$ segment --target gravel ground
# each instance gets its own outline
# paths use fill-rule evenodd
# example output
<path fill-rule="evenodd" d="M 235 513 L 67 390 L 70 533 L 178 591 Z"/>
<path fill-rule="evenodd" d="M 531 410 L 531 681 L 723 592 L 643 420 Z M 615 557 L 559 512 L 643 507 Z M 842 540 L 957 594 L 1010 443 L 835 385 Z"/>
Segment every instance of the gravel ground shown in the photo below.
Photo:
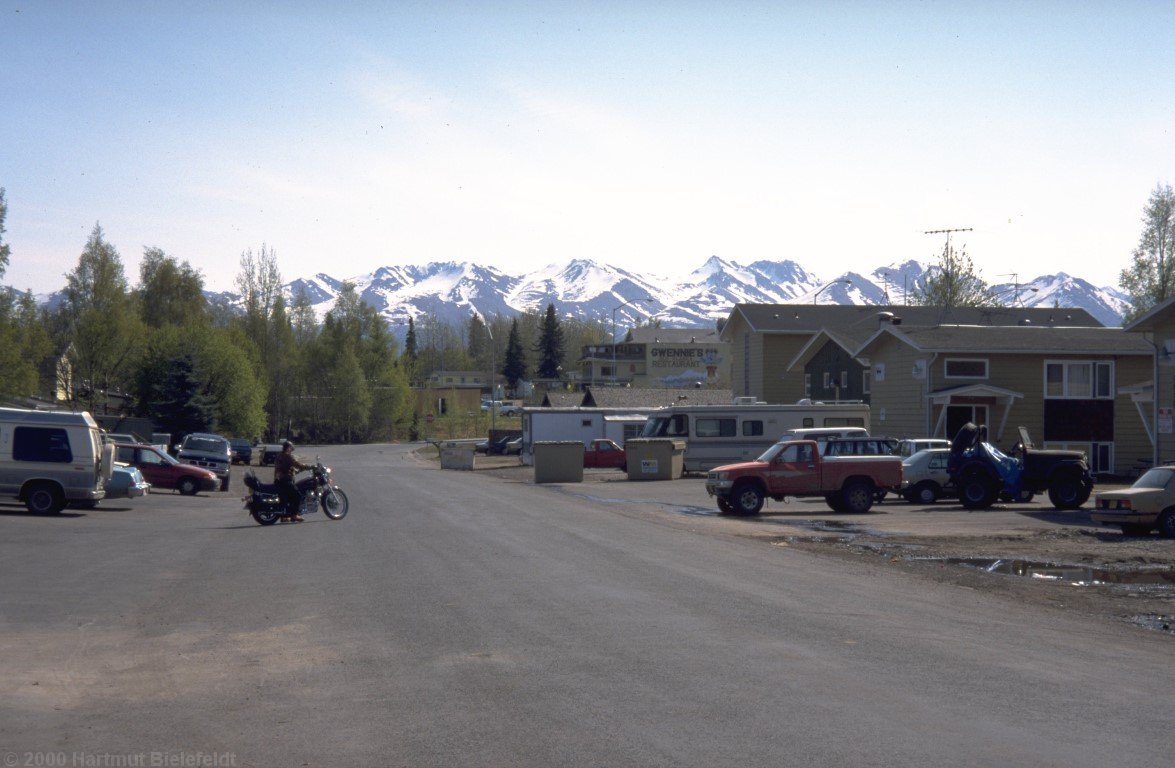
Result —
<path fill-rule="evenodd" d="M 867 515 L 833 514 L 821 500 L 770 501 L 756 518 L 720 517 L 699 476 L 660 482 L 633 482 L 617 470 L 585 470 L 584 483 L 540 486 L 551 491 L 580 495 L 668 524 L 716 535 L 744 536 L 831 557 L 868 558 L 923 577 L 1004 596 L 1025 603 L 1035 603 L 1175 634 L 1175 539 L 1128 536 L 1090 521 L 1087 509 L 1059 512 L 1046 503 L 996 504 L 992 509 L 972 512 L 951 501 L 917 507 L 891 497 Z M 516 457 L 478 457 L 474 472 L 491 474 L 505 481 L 533 484 L 533 468 L 520 465 Z M 420 452 L 421 460 L 431 460 L 428 451 Z"/>

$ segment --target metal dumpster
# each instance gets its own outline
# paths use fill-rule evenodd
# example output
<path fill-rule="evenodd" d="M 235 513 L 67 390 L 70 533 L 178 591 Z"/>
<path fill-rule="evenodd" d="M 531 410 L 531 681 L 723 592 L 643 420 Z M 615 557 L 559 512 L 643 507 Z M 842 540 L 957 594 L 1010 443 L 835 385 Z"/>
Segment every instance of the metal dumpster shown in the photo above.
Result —
<path fill-rule="evenodd" d="M 584 445 L 579 441 L 552 441 L 533 443 L 534 469 L 534 483 L 577 483 L 583 481 Z"/>
<path fill-rule="evenodd" d="M 685 441 L 665 438 L 635 438 L 625 441 L 625 448 L 627 459 L 628 480 L 669 480 L 681 478 L 684 472 L 684 454 L 686 445 Z"/>

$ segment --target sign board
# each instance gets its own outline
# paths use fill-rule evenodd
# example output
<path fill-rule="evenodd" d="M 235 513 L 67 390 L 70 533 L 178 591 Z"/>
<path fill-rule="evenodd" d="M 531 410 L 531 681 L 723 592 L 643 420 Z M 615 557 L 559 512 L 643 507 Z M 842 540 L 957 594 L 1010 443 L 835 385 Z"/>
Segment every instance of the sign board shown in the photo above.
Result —
<path fill-rule="evenodd" d="M 641 474 L 655 474 L 659 473 L 659 461 L 656 459 L 641 459 Z"/>
<path fill-rule="evenodd" d="M 1169 407 L 1160 407 L 1158 411 L 1158 429 L 1160 433 L 1166 434 L 1170 434 L 1175 431 L 1175 408 Z"/>

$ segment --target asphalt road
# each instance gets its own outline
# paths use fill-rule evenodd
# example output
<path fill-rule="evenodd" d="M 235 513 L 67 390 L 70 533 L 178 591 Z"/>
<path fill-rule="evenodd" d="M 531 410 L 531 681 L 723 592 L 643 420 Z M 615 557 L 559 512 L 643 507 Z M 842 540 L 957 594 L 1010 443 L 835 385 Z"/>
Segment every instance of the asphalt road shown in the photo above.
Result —
<path fill-rule="evenodd" d="M 1172 640 L 1164 635 L 1029 607 L 868 564 L 828 560 L 764 542 L 664 525 L 634 506 L 478 473 L 444 472 L 413 460 L 402 445 L 322 450 L 352 502 L 348 518 L 262 528 L 240 511 L 239 490 L 187 498 L 168 493 L 56 518 L 32 517 L 16 506 L 0 507 L 0 752 L 4 765 L 513 766 L 1149 766 L 1169 763 Z"/>

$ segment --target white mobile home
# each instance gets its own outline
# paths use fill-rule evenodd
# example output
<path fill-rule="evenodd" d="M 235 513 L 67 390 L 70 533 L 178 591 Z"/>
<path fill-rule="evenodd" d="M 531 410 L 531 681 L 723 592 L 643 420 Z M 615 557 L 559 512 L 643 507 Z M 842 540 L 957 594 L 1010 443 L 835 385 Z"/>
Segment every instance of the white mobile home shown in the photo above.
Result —
<path fill-rule="evenodd" d="M 663 409 L 657 408 L 607 408 L 571 407 L 567 408 L 526 408 L 522 414 L 522 461 L 527 464 L 533 464 L 533 443 L 538 442 L 556 442 L 581 441 L 586 446 L 598 438 L 608 438 L 621 445 L 629 438 L 637 436 L 645 424 L 649 415 Z"/>

